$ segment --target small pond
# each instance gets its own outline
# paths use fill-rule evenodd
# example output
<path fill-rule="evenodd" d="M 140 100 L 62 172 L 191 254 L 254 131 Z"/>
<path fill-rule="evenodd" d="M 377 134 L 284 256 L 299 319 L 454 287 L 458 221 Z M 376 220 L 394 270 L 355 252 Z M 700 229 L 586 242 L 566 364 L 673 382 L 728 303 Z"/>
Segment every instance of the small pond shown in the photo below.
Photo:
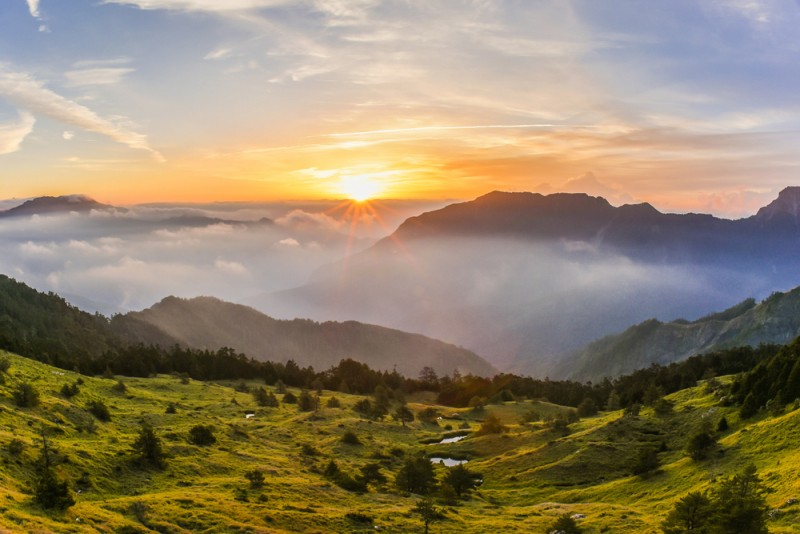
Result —
<path fill-rule="evenodd" d="M 451 458 L 443 457 L 431 457 L 430 461 L 435 464 L 439 463 L 443 464 L 448 467 L 455 467 L 453 466 L 464 464 L 468 462 L 468 460 L 460 460 Z"/>

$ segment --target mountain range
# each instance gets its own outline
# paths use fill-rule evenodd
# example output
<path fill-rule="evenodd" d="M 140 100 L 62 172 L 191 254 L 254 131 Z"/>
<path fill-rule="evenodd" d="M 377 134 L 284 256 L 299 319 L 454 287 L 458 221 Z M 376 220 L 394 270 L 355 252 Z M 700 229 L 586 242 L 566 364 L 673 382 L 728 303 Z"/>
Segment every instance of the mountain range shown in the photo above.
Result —
<path fill-rule="evenodd" d="M 664 214 L 648 204 L 613 206 L 604 199 L 581 194 L 492 193 L 408 219 L 391 235 L 361 253 L 320 269 L 308 284 L 294 289 L 255 297 L 246 302 L 263 311 L 283 317 L 309 317 L 319 320 L 350 318 L 421 333 L 467 347 L 484 356 L 499 369 L 558 378 L 573 373 L 557 363 L 590 342 L 649 318 L 700 317 L 750 297 L 762 298 L 779 289 L 796 286 L 800 281 L 800 187 L 789 187 L 752 217 L 733 221 L 702 214 Z"/>

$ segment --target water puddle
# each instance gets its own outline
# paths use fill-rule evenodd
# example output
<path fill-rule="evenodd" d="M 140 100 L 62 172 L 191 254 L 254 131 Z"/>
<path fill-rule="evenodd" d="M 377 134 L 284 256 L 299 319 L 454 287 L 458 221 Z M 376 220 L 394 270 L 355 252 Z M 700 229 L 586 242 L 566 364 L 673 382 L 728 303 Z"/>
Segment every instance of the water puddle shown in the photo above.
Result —
<path fill-rule="evenodd" d="M 452 467 L 464 464 L 468 462 L 468 460 L 460 460 L 451 458 L 443 457 L 431 457 L 430 460 L 432 463 L 437 464 L 438 463 L 443 464 L 448 467 Z"/>

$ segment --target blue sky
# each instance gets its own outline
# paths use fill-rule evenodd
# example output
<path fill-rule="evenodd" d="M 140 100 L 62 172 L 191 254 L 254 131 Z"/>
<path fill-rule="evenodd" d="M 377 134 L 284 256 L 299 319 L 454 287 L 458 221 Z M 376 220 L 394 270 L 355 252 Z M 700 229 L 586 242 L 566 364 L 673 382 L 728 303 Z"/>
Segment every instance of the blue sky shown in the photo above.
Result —
<path fill-rule="evenodd" d="M 747 215 L 798 180 L 800 128 L 800 5 L 795 1 L 575 1 L 183 0 L 3 0 L 0 15 L 0 198 L 81 192 L 112 202 L 319 198 L 348 195 L 353 185 L 368 183 L 376 195 L 391 197 L 470 198 L 491 190 L 582 191 L 604 195 L 614 202 L 650 201 L 662 210 L 708 211 L 727 216 Z"/>

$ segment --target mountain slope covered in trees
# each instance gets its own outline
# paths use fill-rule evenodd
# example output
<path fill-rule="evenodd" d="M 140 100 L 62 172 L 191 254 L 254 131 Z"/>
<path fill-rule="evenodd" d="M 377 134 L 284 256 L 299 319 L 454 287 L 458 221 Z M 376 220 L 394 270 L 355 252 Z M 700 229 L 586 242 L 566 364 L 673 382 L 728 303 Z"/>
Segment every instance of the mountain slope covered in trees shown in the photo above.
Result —
<path fill-rule="evenodd" d="M 634 326 L 619 334 L 608 336 L 592 343 L 559 362 L 553 374 L 579 380 L 597 380 L 607 376 L 617 376 L 647 367 L 654 363 L 663 365 L 683 360 L 692 355 L 710 351 L 746 345 L 755 346 L 764 343 L 785 344 L 800 336 L 800 287 L 784 293 L 776 292 L 758 304 L 754 299 L 748 299 L 725 311 L 709 315 L 693 321 L 679 320 L 665 323 L 652 319 Z"/>
<path fill-rule="evenodd" d="M 309 320 L 277 321 L 249 308 L 209 298 L 186 300 L 170 297 L 148 310 L 108 319 L 100 314 L 89 314 L 70 305 L 58 295 L 42 293 L 0 274 L 0 347 L 67 369 L 95 370 L 97 366 L 115 363 L 129 371 L 152 368 L 153 373 L 166 370 L 180 357 L 156 351 L 132 350 L 131 345 L 155 345 L 168 350 L 175 345 L 214 353 L 223 348 L 232 349 L 223 353 L 244 353 L 247 357 L 281 363 L 293 360 L 295 364 L 323 370 L 336 365 L 343 359 L 352 359 L 367 363 L 375 369 L 391 371 L 395 368 L 407 376 L 417 376 L 423 367 L 433 367 L 440 375 L 457 371 L 484 376 L 494 374 L 492 366 L 470 351 L 422 336 L 355 322 L 319 324 Z M 135 367 L 124 358 L 151 360 Z M 206 376 L 211 371 L 197 369 Z"/>
<path fill-rule="evenodd" d="M 114 331 L 130 342 L 157 344 L 166 347 L 176 343 L 183 346 L 212 350 L 219 347 L 228 347 L 261 361 L 285 362 L 292 359 L 300 366 L 311 365 L 320 370 L 337 365 L 340 360 L 350 358 L 367 364 L 373 369 L 390 371 L 394 369 L 407 376 L 417 376 L 424 366 L 432 367 L 440 374 L 448 374 L 456 370 L 464 374 L 491 375 L 496 371 L 484 360 L 470 351 L 423 336 L 354 321 L 317 323 L 309 320 L 276 320 L 251 308 L 208 297 L 188 299 L 169 297 L 147 310 L 115 316 L 111 323 Z"/>

